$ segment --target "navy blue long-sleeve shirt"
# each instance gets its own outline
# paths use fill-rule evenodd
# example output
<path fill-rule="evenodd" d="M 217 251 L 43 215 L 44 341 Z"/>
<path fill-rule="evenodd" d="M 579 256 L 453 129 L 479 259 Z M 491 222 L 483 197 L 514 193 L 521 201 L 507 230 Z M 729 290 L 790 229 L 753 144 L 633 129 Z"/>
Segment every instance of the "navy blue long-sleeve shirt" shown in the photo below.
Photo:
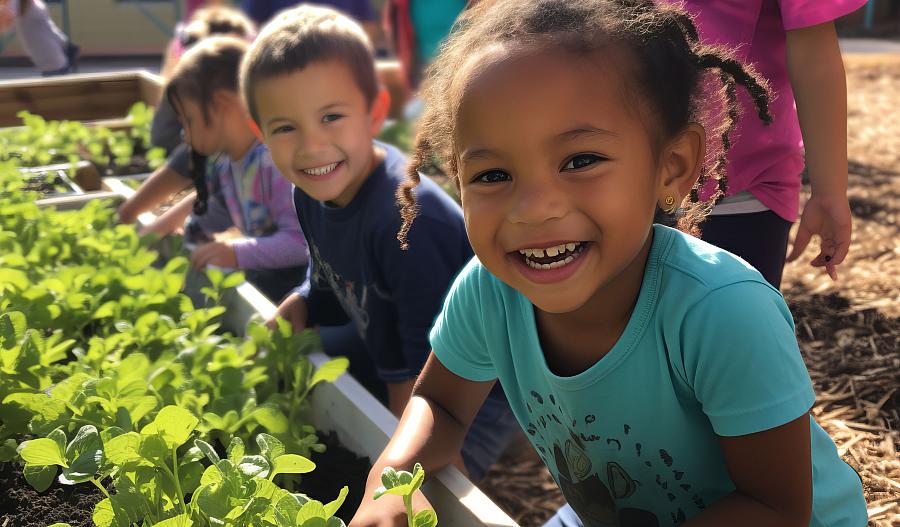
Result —
<path fill-rule="evenodd" d="M 295 187 L 293 197 L 301 226 L 309 245 L 310 261 L 307 281 L 297 290 L 307 301 L 310 326 L 317 324 L 337 324 L 349 317 L 354 323 L 376 368 L 377 377 L 388 383 L 403 382 L 418 375 L 430 351 L 428 335 L 454 277 L 473 254 L 467 238 L 461 209 L 436 183 L 424 177 L 415 191 L 419 212 L 409 233 L 409 250 L 402 251 L 396 236 L 402 223 L 395 197 L 396 188 L 405 180 L 406 160 L 397 148 L 376 142 L 386 153 L 384 161 L 372 172 L 347 207 L 337 208 L 313 199 Z"/>

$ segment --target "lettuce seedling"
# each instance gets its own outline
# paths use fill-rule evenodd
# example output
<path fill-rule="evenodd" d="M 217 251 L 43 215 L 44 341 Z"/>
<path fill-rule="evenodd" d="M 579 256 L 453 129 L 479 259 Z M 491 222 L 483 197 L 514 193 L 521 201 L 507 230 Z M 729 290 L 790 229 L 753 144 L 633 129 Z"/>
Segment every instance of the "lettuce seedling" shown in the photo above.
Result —
<path fill-rule="evenodd" d="M 90 481 L 109 497 L 107 490 L 100 484 L 103 459 L 103 450 L 100 435 L 95 426 L 87 425 L 81 428 L 71 442 L 66 445 L 66 433 L 57 428 L 46 437 L 23 442 L 19 448 L 19 454 L 26 463 L 23 471 L 25 479 L 39 492 L 46 490 L 52 483 L 60 467 L 62 471 L 59 477 L 60 484 L 73 484 Z"/>
<path fill-rule="evenodd" d="M 391 467 L 387 467 L 383 470 L 381 478 L 383 485 L 376 489 L 373 499 L 377 499 L 386 494 L 401 496 L 406 507 L 408 527 L 434 527 L 439 522 L 434 511 L 430 509 L 425 509 L 413 515 L 412 502 L 412 496 L 421 486 L 424 481 L 425 473 L 421 465 L 417 462 L 412 473 L 405 471 L 398 471 Z"/>
<path fill-rule="evenodd" d="M 208 443 L 195 439 L 195 447 L 204 453 L 212 465 L 205 470 L 201 479 L 201 484 L 191 501 L 196 513 L 212 525 L 286 527 L 344 527 L 343 521 L 333 516 L 345 499 L 348 489 L 344 487 L 335 501 L 325 504 L 301 494 L 292 494 L 274 484 L 273 479 L 279 474 L 305 474 L 315 469 L 315 463 L 302 456 L 286 453 L 284 445 L 272 435 L 260 434 L 255 438 L 261 453 L 257 455 L 248 455 L 240 438 L 234 438 L 228 448 L 226 458 L 222 459 Z"/>

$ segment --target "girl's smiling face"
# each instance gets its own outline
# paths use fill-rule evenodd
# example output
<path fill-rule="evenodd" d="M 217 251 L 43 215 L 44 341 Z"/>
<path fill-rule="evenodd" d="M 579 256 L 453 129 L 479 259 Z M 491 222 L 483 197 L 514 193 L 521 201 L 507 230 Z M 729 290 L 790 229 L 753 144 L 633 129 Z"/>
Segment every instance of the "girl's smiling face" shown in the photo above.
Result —
<path fill-rule="evenodd" d="M 577 310 L 598 294 L 618 291 L 614 286 L 627 270 L 642 273 L 656 205 L 671 192 L 657 160 L 647 128 L 626 93 L 627 83 L 614 67 L 618 60 L 599 65 L 599 53 L 587 58 L 559 51 L 540 51 L 503 58 L 482 67 L 465 88 L 457 116 L 455 142 L 462 201 L 468 234 L 475 253 L 486 268 L 507 284 L 526 295 L 540 310 L 561 314 Z"/>

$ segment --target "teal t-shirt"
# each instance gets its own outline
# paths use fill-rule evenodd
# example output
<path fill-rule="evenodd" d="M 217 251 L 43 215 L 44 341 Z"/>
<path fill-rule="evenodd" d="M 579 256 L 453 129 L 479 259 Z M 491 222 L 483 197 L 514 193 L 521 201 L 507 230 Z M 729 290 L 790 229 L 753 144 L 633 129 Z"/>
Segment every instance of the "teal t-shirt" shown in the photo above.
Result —
<path fill-rule="evenodd" d="M 526 297 L 491 275 L 475 258 L 463 270 L 452 287 L 430 336 L 435 355 L 454 373 L 475 382 L 499 379 L 519 422 L 585 527 L 678 525 L 735 490 L 716 436 L 739 436 L 774 428 L 808 413 L 816 398 L 797 345 L 791 314 L 781 296 L 749 265 L 727 252 L 669 228 L 657 224 L 636 306 L 622 335 L 608 354 L 582 373 L 562 378 L 549 369 L 540 346 L 533 307 Z M 860 478 L 839 456 L 832 440 L 810 416 L 814 492 L 812 526 L 865 527 L 867 516 Z"/>

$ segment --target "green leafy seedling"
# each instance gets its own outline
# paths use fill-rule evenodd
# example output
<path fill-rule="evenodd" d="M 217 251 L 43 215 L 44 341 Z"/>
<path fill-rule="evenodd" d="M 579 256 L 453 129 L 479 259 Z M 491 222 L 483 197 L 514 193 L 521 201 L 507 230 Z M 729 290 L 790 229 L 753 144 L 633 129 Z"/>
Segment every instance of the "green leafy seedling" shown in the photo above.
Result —
<path fill-rule="evenodd" d="M 424 483 L 425 473 L 420 463 L 416 463 L 412 473 L 405 471 L 398 471 L 391 467 L 387 467 L 383 470 L 381 478 L 383 485 L 376 489 L 373 499 L 377 499 L 386 494 L 401 496 L 406 507 L 408 527 L 433 527 L 437 525 L 438 519 L 433 509 L 424 509 L 413 515 L 412 502 L 412 496 Z"/>
<path fill-rule="evenodd" d="M 59 477 L 60 483 L 69 485 L 89 481 L 106 493 L 105 489 L 100 483 L 101 466 L 103 458 L 103 449 L 100 435 L 94 425 L 86 425 L 81 427 L 74 438 L 66 445 L 66 434 L 60 429 L 53 430 L 47 437 L 23 442 L 18 452 L 26 463 L 23 472 L 26 479 L 39 493 L 49 488 L 60 466 L 63 472 Z"/>

